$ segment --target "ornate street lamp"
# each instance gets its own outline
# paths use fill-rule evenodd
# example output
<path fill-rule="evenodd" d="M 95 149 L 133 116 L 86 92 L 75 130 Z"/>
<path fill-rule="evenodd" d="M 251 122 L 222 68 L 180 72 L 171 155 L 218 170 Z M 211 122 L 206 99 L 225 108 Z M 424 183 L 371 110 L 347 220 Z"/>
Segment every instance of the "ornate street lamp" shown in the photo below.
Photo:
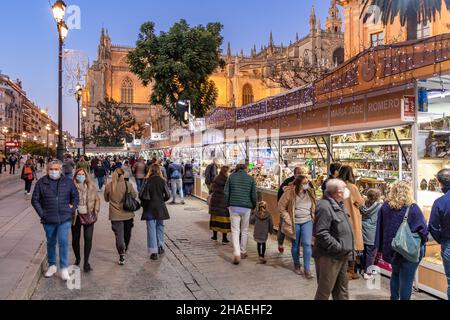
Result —
<path fill-rule="evenodd" d="M 63 125 L 62 102 L 62 92 L 63 88 L 62 81 L 62 56 L 63 58 L 62 50 L 64 41 L 68 34 L 68 28 L 64 20 L 66 9 L 66 5 L 63 0 L 58 0 L 52 7 L 53 15 L 56 22 L 59 38 L 59 45 L 58 68 L 58 126 L 59 132 L 63 132 Z M 61 134 L 58 137 L 57 158 L 63 162 L 64 153 L 63 138 Z"/>
<path fill-rule="evenodd" d="M 47 132 L 46 146 L 47 152 L 46 151 L 47 157 L 48 160 L 49 156 L 49 133 L 51 129 L 50 125 L 48 123 L 45 128 Z M 45 139 L 44 142 L 45 144 Z"/>
<path fill-rule="evenodd" d="M 80 108 L 80 102 L 82 98 L 82 92 L 83 94 L 82 86 L 79 84 L 76 85 L 75 93 L 75 97 L 77 102 L 78 108 L 78 133 L 77 138 L 80 139 L 80 123 L 81 119 Z M 78 148 L 78 158 L 80 158 L 80 152 L 81 154 L 80 148 Z"/>

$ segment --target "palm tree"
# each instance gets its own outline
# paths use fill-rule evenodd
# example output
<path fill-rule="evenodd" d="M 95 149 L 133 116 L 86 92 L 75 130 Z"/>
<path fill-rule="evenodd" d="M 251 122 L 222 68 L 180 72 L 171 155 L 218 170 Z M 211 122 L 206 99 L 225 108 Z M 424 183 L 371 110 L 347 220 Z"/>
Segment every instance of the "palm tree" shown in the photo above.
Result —
<path fill-rule="evenodd" d="M 371 5 L 379 7 L 381 11 L 383 24 L 387 25 L 388 23 L 392 24 L 398 15 L 400 18 L 401 27 L 407 25 L 407 39 L 412 40 L 417 39 L 417 29 L 418 23 L 429 21 L 435 21 L 436 17 L 436 13 L 440 13 L 442 8 L 442 3 L 445 2 L 448 11 L 450 8 L 450 0 L 362 0 L 363 4 L 363 9 L 360 16 L 362 16 L 366 13 L 366 9 Z M 364 24 L 370 16 L 366 15 L 363 20 Z"/>

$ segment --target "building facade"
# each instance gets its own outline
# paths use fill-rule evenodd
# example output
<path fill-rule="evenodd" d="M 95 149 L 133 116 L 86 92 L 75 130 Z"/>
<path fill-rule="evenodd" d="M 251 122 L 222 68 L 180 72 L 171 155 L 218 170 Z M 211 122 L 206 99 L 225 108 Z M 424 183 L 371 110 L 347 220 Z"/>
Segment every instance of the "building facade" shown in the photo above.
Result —
<path fill-rule="evenodd" d="M 419 39 L 446 33 L 450 33 L 450 13 L 446 7 L 445 1 L 442 1 L 442 11 L 436 14 L 436 21 L 429 21 L 425 23 L 420 23 L 413 27 L 412 34 L 408 34 L 408 25 L 401 26 L 400 18 L 397 16 L 392 24 L 384 26 L 380 18 L 381 11 L 378 8 L 369 6 L 362 16 L 362 11 L 364 6 L 361 0 L 339 0 L 338 3 L 343 7 L 345 38 L 345 60 L 349 59 L 368 48 L 380 45 L 390 44 Z M 364 22 L 363 18 L 367 13 L 370 17 Z"/>
<path fill-rule="evenodd" d="M 332 0 L 324 30 L 312 7 L 309 21 L 310 33 L 301 39 L 297 34 L 295 41 L 286 46 L 276 45 L 271 32 L 268 44 L 259 50 L 254 46 L 249 56 L 245 56 L 242 49 L 239 54 L 232 54 L 232 45 L 228 43 L 227 52 L 222 58 L 226 63 L 224 69 L 218 69 L 210 78 L 216 85 L 218 92 L 217 107 L 239 107 L 285 91 L 286 89 L 265 79 L 270 71 L 271 66 L 288 59 L 319 64 L 323 67 L 330 69 L 344 61 L 344 36 L 342 30 L 342 22 L 337 5 L 336 0 Z M 151 85 L 144 87 L 136 76 L 131 72 L 127 63 L 127 55 L 133 48 L 115 45 L 111 44 L 111 39 L 107 31 L 102 29 L 97 58 L 90 67 L 86 78 L 83 103 L 83 107 L 88 110 L 86 125 L 87 135 L 90 133 L 96 121 L 94 114 L 98 103 L 103 101 L 108 97 L 120 102 L 132 111 L 138 123 L 143 124 L 152 124 L 153 132 L 163 132 L 169 129 L 173 122 L 165 111 L 159 106 L 152 106 L 149 102 L 151 91 Z"/>
<path fill-rule="evenodd" d="M 0 123 L 1 133 L 3 137 L 0 142 L 0 149 L 4 151 L 4 145 L 6 141 L 13 141 L 17 142 L 32 141 L 46 145 L 48 140 L 49 147 L 55 147 L 58 138 L 57 133 L 58 126 L 50 117 L 47 110 L 40 109 L 37 105 L 28 98 L 26 92 L 22 89 L 22 84 L 20 80 L 12 81 L 8 75 L 0 74 Z"/>

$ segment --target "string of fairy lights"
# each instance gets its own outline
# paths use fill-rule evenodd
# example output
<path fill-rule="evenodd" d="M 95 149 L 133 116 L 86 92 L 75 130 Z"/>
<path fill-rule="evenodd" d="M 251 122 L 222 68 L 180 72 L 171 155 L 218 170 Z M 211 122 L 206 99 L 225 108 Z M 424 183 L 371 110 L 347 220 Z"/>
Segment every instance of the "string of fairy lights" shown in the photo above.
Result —
<path fill-rule="evenodd" d="M 409 42 L 375 47 L 365 50 L 327 75 L 311 84 L 296 89 L 285 94 L 273 97 L 236 109 L 232 108 L 233 112 L 222 111 L 213 114 L 207 122 L 211 124 L 216 123 L 224 123 L 228 125 L 234 122 L 245 125 L 257 122 L 272 122 L 272 127 L 291 126 L 289 115 L 296 114 L 299 122 L 302 118 L 302 114 L 315 111 L 325 102 L 330 107 L 337 104 L 342 104 L 345 99 L 350 98 L 354 106 L 361 97 L 375 88 L 384 89 L 388 95 L 394 87 L 398 92 L 398 87 L 404 86 L 405 92 L 415 87 L 417 79 L 416 72 L 420 67 L 433 66 L 432 77 L 442 77 L 442 62 L 449 60 L 450 54 L 450 34 L 444 34 L 417 41 L 413 44 Z M 354 87 L 360 85 L 364 88 L 355 92 Z"/>

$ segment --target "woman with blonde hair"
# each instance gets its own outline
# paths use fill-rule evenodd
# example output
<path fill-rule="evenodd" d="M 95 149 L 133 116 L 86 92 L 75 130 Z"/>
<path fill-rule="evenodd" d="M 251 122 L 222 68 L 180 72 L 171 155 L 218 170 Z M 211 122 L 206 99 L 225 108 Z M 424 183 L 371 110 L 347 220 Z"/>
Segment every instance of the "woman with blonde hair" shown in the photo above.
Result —
<path fill-rule="evenodd" d="M 105 201 L 110 203 L 109 208 L 109 217 L 116 240 L 116 246 L 119 256 L 119 265 L 125 265 L 125 255 L 127 252 L 130 242 L 132 229 L 134 225 L 134 219 L 135 215 L 134 212 L 129 212 L 124 210 L 124 197 L 126 193 L 130 193 L 135 198 L 138 196 L 134 188 L 130 182 L 125 181 L 124 176 L 124 171 L 121 169 L 116 169 L 112 176 L 112 181 L 107 184 L 105 188 L 105 194 L 104 192 Z"/>
<path fill-rule="evenodd" d="M 382 252 L 384 260 L 392 265 L 392 274 L 390 282 L 391 300 L 410 300 L 416 271 L 425 252 L 425 245 L 428 235 L 427 225 L 423 214 L 420 208 L 414 202 L 412 189 L 408 183 L 401 181 L 393 184 L 386 201 L 381 208 L 378 219 L 375 244 L 379 252 Z M 412 232 L 419 235 L 422 241 L 421 252 L 419 262 L 411 262 L 394 250 L 391 244 L 405 218 Z"/>
<path fill-rule="evenodd" d="M 72 226 L 72 246 L 76 260 L 75 265 L 79 266 L 81 261 L 80 245 L 81 229 L 83 226 L 84 238 L 84 271 L 88 272 L 92 271 L 89 261 L 90 253 L 92 248 L 92 244 L 94 228 L 94 224 L 97 222 L 100 209 L 100 198 L 94 185 L 89 175 L 83 167 L 76 170 L 73 180 L 79 194 L 79 203 Z"/>
<path fill-rule="evenodd" d="M 171 219 L 166 205 L 166 202 L 170 200 L 171 195 L 166 182 L 162 175 L 160 164 L 154 163 L 150 167 L 139 196 L 142 204 L 143 210 L 142 221 L 146 221 L 147 227 L 147 237 L 148 251 L 151 260 L 158 260 L 158 255 L 164 254 L 164 221 Z"/>

